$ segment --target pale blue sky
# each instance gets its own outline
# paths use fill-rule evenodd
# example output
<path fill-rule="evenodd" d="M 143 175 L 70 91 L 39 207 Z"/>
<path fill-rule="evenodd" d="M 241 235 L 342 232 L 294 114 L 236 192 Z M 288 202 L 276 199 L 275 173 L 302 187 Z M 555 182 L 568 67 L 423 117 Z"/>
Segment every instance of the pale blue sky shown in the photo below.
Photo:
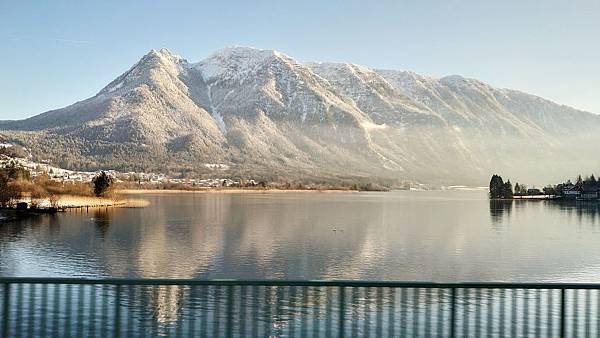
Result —
<path fill-rule="evenodd" d="M 92 96 L 151 49 L 165 47 L 193 62 L 200 60 L 219 48 L 234 45 L 242 45 L 279 50 L 302 61 L 348 61 L 379 68 L 405 69 L 436 76 L 459 74 L 480 79 L 493 85 L 523 90 L 577 108 L 600 113 L 600 0 L 546 1 L 523 0 L 373 1 L 176 1 L 60 1 L 0 0 L 0 119 L 19 119 L 64 106 Z"/>

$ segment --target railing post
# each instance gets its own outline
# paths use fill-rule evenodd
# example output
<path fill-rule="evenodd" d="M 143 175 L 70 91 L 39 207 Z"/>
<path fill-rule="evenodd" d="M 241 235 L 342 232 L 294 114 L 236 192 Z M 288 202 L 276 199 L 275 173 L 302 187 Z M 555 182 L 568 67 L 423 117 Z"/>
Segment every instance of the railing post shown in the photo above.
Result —
<path fill-rule="evenodd" d="M 456 335 L 456 289 L 454 286 L 451 290 L 451 311 L 450 326 L 451 324 L 450 331 L 450 337 L 454 338 Z"/>
<path fill-rule="evenodd" d="M 121 289 L 121 285 L 117 283 L 116 288 L 115 302 L 114 317 L 115 315 L 114 322 L 114 337 L 118 338 L 120 335 L 120 317 L 121 319 L 120 312 L 120 303 Z"/>
<path fill-rule="evenodd" d="M 10 283 L 4 283 L 4 291 L 3 312 L 3 320 L 2 337 L 9 337 L 8 332 L 9 334 L 9 328 L 10 320 L 9 322 L 10 306 Z"/>
<path fill-rule="evenodd" d="M 565 303 L 566 301 L 566 293 L 564 288 L 561 288 L 561 292 L 560 319 L 560 337 L 565 337 L 565 330 L 566 330 L 565 326 L 565 322 L 566 318 L 565 319 L 566 309 Z"/>
<path fill-rule="evenodd" d="M 345 287 L 340 285 L 339 290 L 339 322 L 338 333 L 338 337 L 344 337 L 345 331 Z"/>

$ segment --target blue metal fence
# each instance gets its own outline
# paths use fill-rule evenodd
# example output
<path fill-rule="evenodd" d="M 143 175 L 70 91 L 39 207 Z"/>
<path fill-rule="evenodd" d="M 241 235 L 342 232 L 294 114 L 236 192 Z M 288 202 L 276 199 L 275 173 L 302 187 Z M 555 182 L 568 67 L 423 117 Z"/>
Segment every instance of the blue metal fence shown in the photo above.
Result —
<path fill-rule="evenodd" d="M 2 311 L 2 337 L 270 337 L 470 337 L 477 336 L 500 337 L 512 336 L 561 337 L 598 336 L 600 331 L 600 285 L 592 284 L 442 283 L 342 281 L 293 281 L 175 280 L 0 278 Z"/>

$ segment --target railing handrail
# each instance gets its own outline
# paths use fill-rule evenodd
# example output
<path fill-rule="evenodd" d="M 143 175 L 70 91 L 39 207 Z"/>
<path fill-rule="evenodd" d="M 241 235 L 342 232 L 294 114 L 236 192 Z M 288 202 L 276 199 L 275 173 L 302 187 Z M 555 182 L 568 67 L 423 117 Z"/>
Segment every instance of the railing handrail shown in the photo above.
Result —
<path fill-rule="evenodd" d="M 48 278 L 42 277 L 0 277 L 0 284 L 77 284 L 110 285 L 178 285 L 182 286 L 191 285 L 234 286 L 296 286 L 303 287 L 307 286 L 320 287 L 368 287 L 407 288 L 460 289 L 478 288 L 485 289 L 542 289 L 546 290 L 585 289 L 600 289 L 600 283 L 526 283 L 504 282 L 435 282 L 413 281 L 381 281 L 359 280 L 250 280 L 228 279 L 214 279 L 202 280 L 198 279 L 132 278 L 72 278 L 52 277 Z"/>

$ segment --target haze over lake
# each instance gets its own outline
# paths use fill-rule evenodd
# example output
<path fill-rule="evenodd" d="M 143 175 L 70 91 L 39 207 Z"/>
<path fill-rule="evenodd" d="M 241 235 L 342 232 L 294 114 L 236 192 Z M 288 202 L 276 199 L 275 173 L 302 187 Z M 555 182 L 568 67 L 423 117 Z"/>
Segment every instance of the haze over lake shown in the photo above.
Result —
<path fill-rule="evenodd" d="M 4 276 L 133 277 L 271 279 L 358 279 L 365 280 L 595 282 L 600 274 L 600 262 L 597 254 L 600 237 L 600 208 L 598 204 L 562 204 L 540 201 L 490 202 L 483 191 L 399 191 L 384 193 L 318 193 L 314 192 L 248 193 L 150 194 L 142 196 L 151 202 L 149 207 L 141 209 L 114 208 L 29 217 L 15 221 L 2 218 L 0 242 L 0 274 Z"/>

